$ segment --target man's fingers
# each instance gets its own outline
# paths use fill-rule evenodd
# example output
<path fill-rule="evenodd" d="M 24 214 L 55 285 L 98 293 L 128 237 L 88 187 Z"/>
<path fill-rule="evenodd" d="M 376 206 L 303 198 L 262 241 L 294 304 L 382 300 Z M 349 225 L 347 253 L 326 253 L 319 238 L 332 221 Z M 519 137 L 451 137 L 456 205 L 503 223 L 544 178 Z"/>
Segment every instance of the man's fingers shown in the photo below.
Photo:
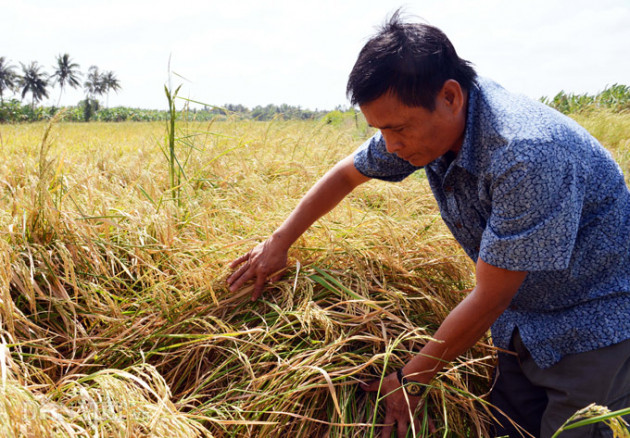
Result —
<path fill-rule="evenodd" d="M 242 287 L 249 281 L 254 280 L 253 291 L 251 297 L 252 301 L 257 300 L 262 294 L 269 278 L 269 283 L 277 281 L 281 279 L 286 269 L 286 254 L 282 253 L 278 256 L 273 249 L 267 250 L 267 242 L 264 242 L 248 252 L 232 261 L 229 265 L 231 269 L 235 270 L 227 279 L 227 283 L 231 292 L 235 292 Z M 281 270 L 276 268 L 281 266 Z"/>
<path fill-rule="evenodd" d="M 416 415 L 414 417 L 413 421 L 415 436 L 424 436 L 424 432 L 428 432 L 430 434 L 436 433 L 436 428 L 434 423 L 432 419 L 429 415 L 425 415 L 423 407 L 420 404 L 420 412 Z"/>
<path fill-rule="evenodd" d="M 423 425 L 418 417 L 419 416 L 414 416 L 413 423 L 413 431 L 415 435 L 413 436 L 424 436 L 422 435 L 417 435 L 422 431 L 422 427 Z"/>
<path fill-rule="evenodd" d="M 394 418 L 389 410 L 390 409 L 386 409 L 386 413 L 384 421 L 384 425 L 382 429 L 381 437 L 384 438 L 390 438 L 395 423 L 395 419 Z"/>
<path fill-rule="evenodd" d="M 381 436 L 383 438 L 390 438 L 393 427 L 392 425 L 385 425 L 387 426 L 383 426 Z"/>
<path fill-rule="evenodd" d="M 251 297 L 251 301 L 255 301 L 256 300 L 261 296 L 265 286 L 266 276 L 264 275 L 258 274 L 255 282 L 254 289 L 253 293 Z"/>
<path fill-rule="evenodd" d="M 231 268 L 229 269 L 234 269 L 245 261 L 250 257 L 250 252 L 249 252 L 245 254 L 232 261 L 229 266 Z"/>
<path fill-rule="evenodd" d="M 227 280 L 230 291 L 234 292 L 241 288 L 248 281 L 255 277 L 255 282 L 252 297 L 252 301 L 258 299 L 264 291 L 267 279 L 267 275 L 259 271 L 255 271 L 250 264 L 245 264 L 232 274 Z"/>
<path fill-rule="evenodd" d="M 431 434 L 435 433 L 436 429 L 435 425 L 432 419 L 432 418 L 427 415 L 426 417 L 426 421 L 428 424 L 428 430 L 430 434 Z"/>
<path fill-rule="evenodd" d="M 247 263 L 241 267 L 229 277 L 227 281 L 230 289 L 233 292 L 237 290 L 244 284 L 252 278 L 256 274 L 249 268 L 251 268 Z"/>
<path fill-rule="evenodd" d="M 382 430 L 382 438 L 389 438 L 393 430 L 397 438 L 405 438 L 411 425 L 416 436 L 421 436 L 423 431 L 422 425 L 432 433 L 435 429 L 431 420 L 428 416 L 424 419 L 426 423 L 422 423 L 423 413 L 419 412 L 415 415 L 417 408 L 422 406 L 423 400 L 418 397 L 408 397 L 401 388 L 395 373 L 392 373 L 382 380 L 373 380 L 369 382 L 359 384 L 362 390 L 368 392 L 376 392 L 380 389 L 385 401 L 386 408 L 384 424 Z"/>
<path fill-rule="evenodd" d="M 281 280 L 284 274 L 285 269 L 282 269 L 280 273 L 270 278 L 271 282 L 277 282 Z"/>
<path fill-rule="evenodd" d="M 409 427 L 409 422 L 405 420 L 401 421 L 399 418 L 397 421 L 397 437 L 400 438 L 406 438 L 408 429 Z"/>

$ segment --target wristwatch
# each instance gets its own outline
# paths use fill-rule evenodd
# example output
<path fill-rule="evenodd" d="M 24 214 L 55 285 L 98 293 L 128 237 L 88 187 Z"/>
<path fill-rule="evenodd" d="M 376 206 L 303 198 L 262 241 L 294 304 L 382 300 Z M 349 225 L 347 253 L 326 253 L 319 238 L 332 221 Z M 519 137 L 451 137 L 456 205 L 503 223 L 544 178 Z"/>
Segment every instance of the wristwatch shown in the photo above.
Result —
<path fill-rule="evenodd" d="M 424 386 L 418 382 L 410 381 L 402 374 L 402 369 L 397 369 L 397 377 L 399 382 L 409 396 L 420 396 L 424 390 Z"/>

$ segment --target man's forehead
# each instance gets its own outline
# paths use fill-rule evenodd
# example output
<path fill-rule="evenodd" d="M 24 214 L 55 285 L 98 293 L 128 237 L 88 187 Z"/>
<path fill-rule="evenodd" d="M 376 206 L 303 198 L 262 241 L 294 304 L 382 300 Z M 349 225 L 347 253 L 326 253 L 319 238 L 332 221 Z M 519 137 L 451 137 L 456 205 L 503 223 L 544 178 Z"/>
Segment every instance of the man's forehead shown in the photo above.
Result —
<path fill-rule="evenodd" d="M 396 96 L 390 94 L 384 95 L 360 107 L 369 125 L 379 129 L 396 129 L 406 124 L 411 116 L 413 111 L 418 109 L 404 105 Z"/>

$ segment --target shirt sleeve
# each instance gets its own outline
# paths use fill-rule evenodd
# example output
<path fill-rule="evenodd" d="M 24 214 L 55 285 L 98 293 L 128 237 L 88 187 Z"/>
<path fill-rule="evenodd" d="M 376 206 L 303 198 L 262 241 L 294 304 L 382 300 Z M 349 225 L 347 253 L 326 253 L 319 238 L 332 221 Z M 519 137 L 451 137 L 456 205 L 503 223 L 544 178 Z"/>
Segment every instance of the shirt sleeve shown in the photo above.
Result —
<path fill-rule="evenodd" d="M 482 236 L 479 255 L 484 261 L 495 266 L 510 270 L 533 271 L 562 270 L 568 267 L 573 251 L 579 227 L 585 189 L 583 172 L 580 168 L 579 158 L 565 149 L 554 147 L 548 144 L 541 145 L 521 144 L 509 148 L 495 163 L 491 184 L 492 212 Z"/>
<path fill-rule="evenodd" d="M 380 132 L 378 132 L 364 143 L 355 151 L 354 160 L 354 165 L 359 172 L 368 177 L 387 181 L 396 182 L 401 181 L 420 168 L 412 165 L 408 162 L 388 152 L 385 146 L 385 142 Z"/>

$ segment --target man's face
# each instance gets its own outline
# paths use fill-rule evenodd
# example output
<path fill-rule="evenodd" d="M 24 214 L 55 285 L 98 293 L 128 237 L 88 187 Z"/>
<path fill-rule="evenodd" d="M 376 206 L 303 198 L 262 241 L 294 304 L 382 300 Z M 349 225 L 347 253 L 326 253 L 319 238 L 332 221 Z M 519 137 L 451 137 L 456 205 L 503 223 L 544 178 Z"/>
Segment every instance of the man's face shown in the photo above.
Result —
<path fill-rule="evenodd" d="M 370 125 L 380 130 L 384 138 L 388 152 L 392 153 L 416 166 L 424 166 L 450 151 L 458 152 L 462 145 L 465 127 L 466 97 L 456 81 L 447 81 L 437 97 L 434 111 L 430 111 L 422 107 L 409 107 L 402 103 L 394 93 L 386 93 L 373 101 L 361 106 L 361 110 Z M 459 93 L 452 87 L 457 87 Z"/>

